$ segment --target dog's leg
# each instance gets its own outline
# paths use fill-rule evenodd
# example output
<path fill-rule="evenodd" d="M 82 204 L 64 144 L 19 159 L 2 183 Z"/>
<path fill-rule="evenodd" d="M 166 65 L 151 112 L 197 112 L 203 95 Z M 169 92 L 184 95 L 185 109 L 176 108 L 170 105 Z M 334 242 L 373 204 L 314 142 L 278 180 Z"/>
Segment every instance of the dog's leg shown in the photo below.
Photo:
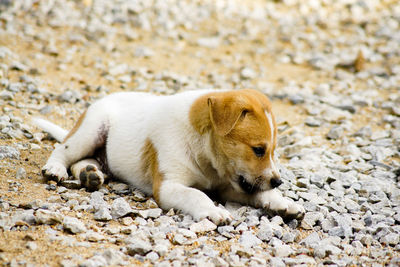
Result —
<path fill-rule="evenodd" d="M 102 171 L 101 173 L 101 167 L 99 163 L 94 159 L 85 159 L 74 163 L 71 167 L 71 172 L 75 179 L 81 181 L 82 186 L 86 187 L 89 191 L 93 191 L 97 190 L 101 187 L 105 180 L 106 176 Z"/>
<path fill-rule="evenodd" d="M 189 187 L 177 182 L 167 180 L 162 183 L 160 187 L 159 198 L 159 202 L 162 208 L 166 210 L 173 208 L 180 210 L 184 213 L 189 214 L 197 221 L 206 218 L 210 219 L 216 224 L 223 224 L 228 223 L 233 219 L 229 212 L 225 209 L 215 206 L 212 200 L 203 192 L 195 188 Z"/>
<path fill-rule="evenodd" d="M 54 180 L 58 182 L 68 178 L 67 168 L 73 163 L 77 162 L 79 160 L 92 155 L 96 148 L 104 145 L 107 133 L 107 129 L 106 124 L 97 113 L 97 110 L 92 110 L 89 108 L 88 112 L 83 114 L 82 115 L 75 126 L 70 132 L 62 144 L 58 145 L 53 151 L 46 164 L 42 169 L 42 172 L 45 178 L 49 180 Z"/>

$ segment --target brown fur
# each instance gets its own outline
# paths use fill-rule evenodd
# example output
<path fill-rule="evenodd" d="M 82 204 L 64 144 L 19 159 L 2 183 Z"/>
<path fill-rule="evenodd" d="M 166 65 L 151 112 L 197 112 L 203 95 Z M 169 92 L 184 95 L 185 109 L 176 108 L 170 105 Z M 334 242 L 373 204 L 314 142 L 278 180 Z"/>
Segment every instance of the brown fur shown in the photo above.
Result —
<path fill-rule="evenodd" d="M 83 114 L 82 113 L 77 122 L 67 135 L 63 141 L 63 143 L 65 143 L 80 127 L 86 115 L 86 109 Z"/>
<path fill-rule="evenodd" d="M 145 144 L 142 149 L 142 155 L 141 159 L 142 161 L 141 166 L 142 172 L 150 181 L 152 178 L 153 194 L 155 199 L 159 204 L 159 197 L 160 187 L 163 180 L 163 174 L 159 171 L 159 167 L 158 158 L 157 152 L 153 144 L 150 139 L 147 139 Z"/>
<path fill-rule="evenodd" d="M 270 165 L 270 156 L 273 158 L 276 142 L 276 125 L 273 115 L 272 117 L 274 128 L 273 139 L 269 123 L 265 112 L 271 113 L 271 105 L 267 97 L 260 92 L 253 90 L 236 90 L 238 91 L 218 92 L 207 94 L 199 98 L 193 105 L 189 113 L 190 120 L 195 129 L 201 134 L 213 129 L 213 136 L 215 151 L 221 159 L 228 163 L 228 160 L 240 157 L 241 161 L 245 162 L 247 171 L 251 172 L 255 177 L 259 177 L 261 172 Z M 252 147 L 257 147 L 259 146 L 265 146 L 266 150 L 264 157 L 260 158 L 255 156 Z M 233 170 L 229 170 L 227 166 L 227 175 L 232 174 Z"/>

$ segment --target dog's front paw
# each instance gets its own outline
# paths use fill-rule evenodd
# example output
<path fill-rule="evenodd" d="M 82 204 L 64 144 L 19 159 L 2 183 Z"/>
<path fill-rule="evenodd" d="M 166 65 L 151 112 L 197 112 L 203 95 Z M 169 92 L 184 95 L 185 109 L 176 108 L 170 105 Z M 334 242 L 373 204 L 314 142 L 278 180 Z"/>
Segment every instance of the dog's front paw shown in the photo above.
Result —
<path fill-rule="evenodd" d="M 304 218 L 305 214 L 305 210 L 303 206 L 298 204 L 294 202 L 290 202 L 288 206 L 288 209 L 286 213 L 286 219 L 290 220 L 293 219 L 301 220 Z"/>
<path fill-rule="evenodd" d="M 213 222 L 217 225 L 225 224 L 229 224 L 233 219 L 232 214 L 231 216 L 230 212 L 223 208 L 217 207 L 213 207 L 213 208 L 202 209 L 202 210 L 197 212 L 197 213 L 192 215 L 196 221 L 199 221 L 205 218 L 207 218 Z"/>
<path fill-rule="evenodd" d="M 47 181 L 52 180 L 57 182 L 57 183 L 62 181 L 68 179 L 68 175 L 66 167 L 63 164 L 59 163 L 47 163 L 42 169 L 42 174 L 43 176 Z"/>
<path fill-rule="evenodd" d="M 264 206 L 268 211 L 275 215 L 279 215 L 280 216 L 286 221 L 292 220 L 293 219 L 302 220 L 305 214 L 305 212 L 304 208 L 300 205 L 291 200 L 282 197 L 282 198 L 278 200 L 274 200 L 268 203 Z"/>

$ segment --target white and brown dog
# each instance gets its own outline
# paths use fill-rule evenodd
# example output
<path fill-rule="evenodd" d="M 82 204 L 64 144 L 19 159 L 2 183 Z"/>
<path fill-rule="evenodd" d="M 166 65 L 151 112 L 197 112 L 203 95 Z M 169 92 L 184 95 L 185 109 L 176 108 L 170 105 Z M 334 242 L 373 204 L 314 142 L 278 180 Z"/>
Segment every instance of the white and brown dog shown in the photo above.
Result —
<path fill-rule="evenodd" d="M 166 210 L 173 208 L 189 214 L 196 220 L 207 218 L 218 224 L 230 222 L 231 214 L 221 207 L 217 207 L 204 191 L 215 191 L 221 199 L 243 203 L 262 208 L 287 218 L 302 218 L 304 214 L 303 207 L 283 197 L 276 187 L 282 183 L 274 161 L 277 131 L 269 100 L 263 93 L 253 90 L 217 91 L 211 90 L 197 90 L 169 96 L 157 96 L 145 93 L 116 93 L 99 100 L 89 107 L 69 133 L 48 121 L 36 119 L 36 124 L 62 142 L 52 153 L 42 171 L 46 178 L 60 181 L 68 178 L 67 170 L 70 166 L 72 175 L 90 189 L 97 189 L 104 183 L 104 166 L 114 176 L 153 196 L 161 207 Z M 106 158 L 103 164 L 96 159 L 96 151 L 103 148 Z"/>

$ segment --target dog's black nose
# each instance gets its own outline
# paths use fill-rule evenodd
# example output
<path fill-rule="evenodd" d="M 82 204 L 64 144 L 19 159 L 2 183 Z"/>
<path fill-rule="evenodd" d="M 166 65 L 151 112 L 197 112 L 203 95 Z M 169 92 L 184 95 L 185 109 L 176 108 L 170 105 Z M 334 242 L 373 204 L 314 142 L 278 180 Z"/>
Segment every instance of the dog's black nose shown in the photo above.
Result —
<path fill-rule="evenodd" d="M 280 179 L 276 178 L 272 178 L 270 181 L 271 187 L 274 188 L 278 187 L 284 182 Z"/>

